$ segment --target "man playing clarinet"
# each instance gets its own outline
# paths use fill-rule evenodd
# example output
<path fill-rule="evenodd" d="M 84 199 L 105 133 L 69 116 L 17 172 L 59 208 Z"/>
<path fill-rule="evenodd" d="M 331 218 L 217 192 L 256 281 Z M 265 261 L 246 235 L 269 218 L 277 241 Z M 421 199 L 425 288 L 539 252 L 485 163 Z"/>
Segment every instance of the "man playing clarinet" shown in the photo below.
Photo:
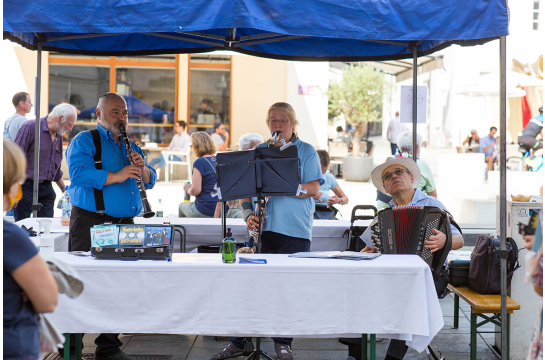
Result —
<path fill-rule="evenodd" d="M 434 206 L 446 210 L 445 206 L 436 198 L 426 195 L 417 188 L 421 176 L 419 168 L 411 158 L 399 157 L 387 161 L 383 164 L 375 168 L 372 173 L 372 181 L 378 190 L 393 197 L 389 204 L 390 207 L 401 206 Z M 386 354 L 385 360 L 400 360 L 404 358 L 408 348 L 404 341 L 400 340 L 392 339 Z M 434 234 L 429 237 L 429 241 L 425 241 L 425 246 L 433 253 L 443 248 L 446 244 L 447 239 L 445 234 L 433 228 Z M 341 339 L 342 343 L 349 345 L 349 354 L 357 359 L 360 358 L 361 350 L 361 337 L 357 342 L 351 341 L 354 339 Z M 433 280 L 438 294 L 442 294 L 448 284 L 448 278 L 445 265 L 441 271 L 441 277 Z M 464 244 L 463 237 L 455 226 L 451 225 L 452 241 L 451 249 L 454 250 L 460 249 Z M 369 226 L 360 238 L 368 245 L 362 250 L 363 252 L 376 251 L 372 247 L 371 234 L 371 230 Z"/>
<path fill-rule="evenodd" d="M 154 169 L 148 165 L 143 156 L 142 150 L 131 141 L 131 160 L 122 139 L 120 127 L 128 127 L 128 114 L 127 105 L 123 97 L 115 93 L 107 93 L 99 98 L 96 110 L 98 121 L 96 130 L 80 132 L 70 143 L 66 152 L 66 157 L 71 183 L 68 190 L 73 207 L 70 220 L 69 251 L 90 251 L 91 245 L 90 230 L 92 226 L 108 222 L 115 224 L 133 224 L 133 218 L 141 212 L 143 206 L 138 184 L 140 177 L 146 191 L 154 187 L 156 180 L 156 174 Z M 95 341 L 96 347 L 95 360 L 133 360 L 120 350 L 121 342 L 118 338 L 118 334 L 100 334 Z"/>

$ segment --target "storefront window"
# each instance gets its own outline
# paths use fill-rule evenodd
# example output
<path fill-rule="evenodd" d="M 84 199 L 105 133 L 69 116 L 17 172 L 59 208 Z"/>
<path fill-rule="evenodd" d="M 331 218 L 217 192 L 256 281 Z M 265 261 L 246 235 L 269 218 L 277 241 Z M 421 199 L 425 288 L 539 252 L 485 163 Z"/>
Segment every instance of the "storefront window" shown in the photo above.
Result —
<path fill-rule="evenodd" d="M 189 106 L 189 132 L 202 131 L 213 132 L 213 125 L 217 122 L 224 124 L 225 128 L 229 129 L 230 121 L 230 84 L 231 80 L 230 65 L 230 56 L 205 55 L 192 55 L 190 63 Z"/>
<path fill-rule="evenodd" d="M 91 122 L 96 120 L 95 110 L 99 96 L 109 91 L 110 87 L 110 70 L 108 67 L 86 66 L 58 65 L 50 65 L 49 70 L 49 112 L 55 106 L 61 103 L 69 103 L 75 106 L 78 110 L 78 121 Z M 66 140 L 69 140 L 79 132 L 96 127 L 97 126 L 81 125 L 77 124 L 74 128 L 67 136 Z"/>
<path fill-rule="evenodd" d="M 128 132 L 132 139 L 146 139 L 146 142 L 168 143 L 173 135 L 173 129 L 175 105 L 175 69 L 125 68 L 117 67 L 116 72 L 116 92 L 124 97 L 127 103 L 130 125 Z"/>
<path fill-rule="evenodd" d="M 62 102 L 72 103 L 78 110 L 78 121 L 73 130 L 65 135 L 65 140 L 69 142 L 78 132 L 96 128 L 96 106 L 100 95 L 114 90 L 125 98 L 129 112 L 129 126 L 127 130 L 132 140 L 139 142 L 143 139 L 147 142 L 169 143 L 173 135 L 173 125 L 175 116 L 176 96 L 175 91 L 177 62 L 175 56 L 115 57 L 104 57 L 70 56 L 52 53 L 49 57 L 49 109 Z"/>

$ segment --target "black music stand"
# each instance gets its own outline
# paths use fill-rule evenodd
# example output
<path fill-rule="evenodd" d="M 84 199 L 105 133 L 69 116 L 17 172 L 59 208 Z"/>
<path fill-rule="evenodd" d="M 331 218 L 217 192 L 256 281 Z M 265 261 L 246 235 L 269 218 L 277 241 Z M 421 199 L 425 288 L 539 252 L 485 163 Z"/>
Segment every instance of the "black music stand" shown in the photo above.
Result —
<path fill-rule="evenodd" d="M 300 165 L 296 146 L 291 146 L 283 150 L 278 147 L 263 147 L 252 150 L 222 153 L 217 154 L 216 158 L 218 201 L 223 202 L 222 209 L 222 234 L 224 238 L 226 233 L 225 210 L 225 202 L 229 200 L 235 200 L 254 197 L 258 197 L 258 216 L 261 225 L 264 210 L 265 198 L 269 196 L 295 196 L 301 190 Z M 261 244 L 261 227 L 260 225 L 258 244 Z"/>
<path fill-rule="evenodd" d="M 261 239 L 266 197 L 271 196 L 293 196 L 298 194 L 301 190 L 300 163 L 296 146 L 290 146 L 281 151 L 279 147 L 262 147 L 252 150 L 222 153 L 217 154 L 216 158 L 218 201 L 222 202 L 222 237 L 226 237 L 226 201 L 246 198 L 257 197 L 259 223 L 257 245 L 257 253 L 261 253 Z M 258 360 L 262 357 L 270 360 L 274 360 L 260 349 L 261 338 L 257 338 L 255 349 L 250 339 L 245 348 L 244 355 L 247 356 L 246 360 Z"/>

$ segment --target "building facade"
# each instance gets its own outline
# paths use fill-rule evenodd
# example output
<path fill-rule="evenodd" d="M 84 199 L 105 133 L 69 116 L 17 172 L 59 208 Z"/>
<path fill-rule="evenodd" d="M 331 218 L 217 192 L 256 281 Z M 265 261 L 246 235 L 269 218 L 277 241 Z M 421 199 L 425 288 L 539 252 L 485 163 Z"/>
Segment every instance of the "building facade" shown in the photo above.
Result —
<path fill-rule="evenodd" d="M 301 138 L 317 148 L 327 148 L 327 107 L 328 63 L 290 62 L 266 59 L 226 52 L 190 55 L 186 54 L 157 56 L 127 57 L 80 56 L 44 52 L 42 62 L 42 82 L 40 114 L 45 115 L 56 105 L 63 102 L 72 103 L 78 110 L 78 121 L 72 132 L 65 137 L 66 143 L 79 132 L 94 128 L 97 122 L 95 111 L 98 97 L 107 92 L 116 92 L 126 97 L 129 113 L 129 123 L 128 132 L 132 140 L 142 143 L 168 144 L 173 134 L 174 120 L 184 120 L 188 125 L 188 132 L 207 131 L 211 133 L 215 122 L 221 122 L 230 133 L 230 149 L 238 150 L 238 139 L 242 134 L 250 132 L 260 133 L 267 140 L 270 136 L 265 121 L 268 107 L 276 102 L 287 102 L 294 106 L 300 123 L 298 131 Z M 4 120 L 13 113 L 11 98 L 16 91 L 28 91 L 35 100 L 36 53 L 4 40 L 3 49 L 8 65 L 3 69 L 5 77 L 12 78 L 10 85 L 4 89 L 0 112 Z M 34 119 L 34 111 L 27 116 Z"/>

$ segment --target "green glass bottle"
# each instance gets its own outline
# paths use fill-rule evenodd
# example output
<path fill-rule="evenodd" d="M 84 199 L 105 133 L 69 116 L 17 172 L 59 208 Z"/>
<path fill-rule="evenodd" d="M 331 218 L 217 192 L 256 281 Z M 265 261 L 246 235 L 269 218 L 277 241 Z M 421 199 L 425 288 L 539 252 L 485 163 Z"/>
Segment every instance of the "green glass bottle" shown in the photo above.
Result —
<path fill-rule="evenodd" d="M 232 233 L 231 228 L 227 228 L 226 238 L 223 240 L 221 248 L 222 255 L 222 259 L 223 263 L 235 263 L 236 261 L 236 242 L 232 237 Z"/>

